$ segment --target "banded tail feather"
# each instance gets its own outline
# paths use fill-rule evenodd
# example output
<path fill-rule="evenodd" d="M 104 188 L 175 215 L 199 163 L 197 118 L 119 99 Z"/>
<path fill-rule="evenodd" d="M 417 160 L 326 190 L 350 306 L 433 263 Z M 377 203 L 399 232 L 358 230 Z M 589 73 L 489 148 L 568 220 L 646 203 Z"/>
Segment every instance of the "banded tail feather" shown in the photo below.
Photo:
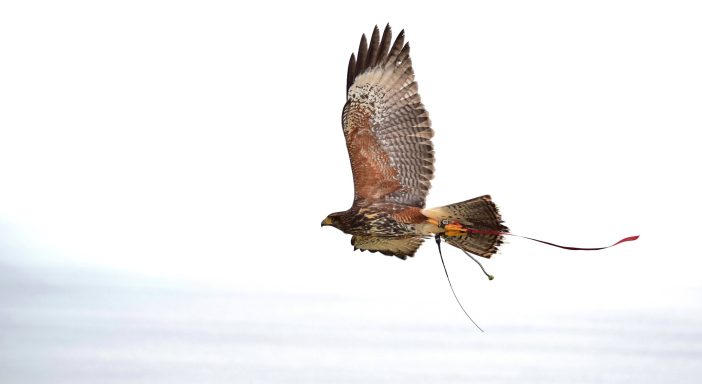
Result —
<path fill-rule="evenodd" d="M 484 231 L 491 231 L 496 233 L 509 232 L 508 228 L 504 225 L 497 207 L 492 201 L 490 195 L 485 195 L 473 199 L 441 207 L 422 210 L 424 215 L 440 223 L 444 220 L 455 221 L 466 227 Z M 482 257 L 489 258 L 496 253 L 499 246 L 503 241 L 503 235 L 488 233 L 469 233 L 456 236 L 445 236 L 445 242 L 462 250 Z"/>

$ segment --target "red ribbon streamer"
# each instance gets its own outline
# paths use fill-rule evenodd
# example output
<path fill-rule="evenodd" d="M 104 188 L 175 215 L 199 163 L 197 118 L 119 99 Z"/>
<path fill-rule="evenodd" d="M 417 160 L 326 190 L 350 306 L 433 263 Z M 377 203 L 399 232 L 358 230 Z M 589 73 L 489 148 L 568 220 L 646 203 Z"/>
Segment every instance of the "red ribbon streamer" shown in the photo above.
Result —
<path fill-rule="evenodd" d="M 541 240 L 519 235 L 506 232 L 495 231 L 489 230 L 483 230 L 470 228 L 466 228 L 469 233 L 487 234 L 498 235 L 506 235 L 518 237 L 530 240 L 552 246 L 568 250 L 585 250 L 589 251 L 606 249 L 617 245 L 626 242 L 638 240 L 639 236 L 637 235 L 624 238 L 609 246 L 588 248 L 578 247 L 564 246 Z"/>

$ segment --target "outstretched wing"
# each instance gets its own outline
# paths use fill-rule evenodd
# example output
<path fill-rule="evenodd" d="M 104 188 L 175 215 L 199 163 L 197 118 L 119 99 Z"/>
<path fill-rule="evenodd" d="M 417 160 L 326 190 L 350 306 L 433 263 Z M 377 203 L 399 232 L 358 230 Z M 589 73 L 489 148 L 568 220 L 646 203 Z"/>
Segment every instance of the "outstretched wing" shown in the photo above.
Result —
<path fill-rule="evenodd" d="M 390 256 L 396 256 L 402 259 L 414 256 L 416 251 L 425 239 L 421 236 L 390 237 L 374 236 L 364 236 L 354 235 L 351 240 L 354 249 L 367 250 L 371 252 L 378 252 Z"/>
<path fill-rule="evenodd" d="M 433 134 L 428 114 L 420 100 L 409 54 L 409 44 L 404 43 L 404 31 L 400 32 L 391 48 L 391 30 L 388 24 L 381 39 L 376 25 L 369 45 L 364 34 L 361 40 L 357 58 L 352 54 L 349 63 L 347 82 L 347 101 L 343 109 L 342 123 L 353 174 L 355 194 L 353 203 L 380 201 L 423 207 L 433 174 L 433 147 L 431 141 Z"/>

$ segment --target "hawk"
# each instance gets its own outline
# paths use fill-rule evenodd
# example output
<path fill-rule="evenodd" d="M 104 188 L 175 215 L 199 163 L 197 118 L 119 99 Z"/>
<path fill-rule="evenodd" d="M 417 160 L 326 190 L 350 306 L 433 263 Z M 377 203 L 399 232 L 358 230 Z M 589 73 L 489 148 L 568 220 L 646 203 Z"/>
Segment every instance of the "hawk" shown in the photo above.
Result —
<path fill-rule="evenodd" d="M 424 239 L 437 236 L 463 251 L 489 258 L 496 252 L 508 230 L 503 224 L 499 211 L 488 195 L 441 207 L 426 209 L 425 202 L 434 172 L 433 132 L 427 110 L 421 101 L 410 57 L 410 47 L 402 30 L 393 42 L 391 28 L 387 25 L 381 37 L 376 25 L 369 43 L 364 33 L 361 39 L 357 55 L 351 54 L 347 71 L 346 100 L 342 115 L 342 126 L 352 170 L 354 186 L 354 200 L 349 210 L 330 214 L 322 222 L 322 226 L 332 226 L 352 236 L 351 243 L 355 249 L 366 250 L 405 259 L 414 255 Z"/>

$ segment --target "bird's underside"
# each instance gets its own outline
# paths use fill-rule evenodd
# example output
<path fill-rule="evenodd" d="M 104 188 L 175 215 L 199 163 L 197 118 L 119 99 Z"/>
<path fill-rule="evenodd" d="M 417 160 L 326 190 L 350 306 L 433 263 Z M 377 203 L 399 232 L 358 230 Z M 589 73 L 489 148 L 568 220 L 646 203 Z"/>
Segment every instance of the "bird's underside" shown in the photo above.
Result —
<path fill-rule="evenodd" d="M 429 209 L 424 208 L 434 169 L 433 132 L 428 114 L 420 98 L 409 53 L 409 44 L 404 42 L 404 30 L 399 34 L 393 44 L 391 30 L 388 24 L 381 37 L 376 26 L 369 43 L 363 34 L 357 56 L 351 55 L 347 75 L 347 101 L 343 108 L 342 123 L 354 179 L 354 202 L 349 210 L 330 214 L 321 224 L 333 226 L 351 235 L 354 248 L 405 258 L 414 254 L 425 238 L 438 234 L 448 243 L 468 252 L 488 258 L 496 252 L 502 241 L 501 233 L 507 232 L 496 206 L 487 195 L 447 206 Z"/>

